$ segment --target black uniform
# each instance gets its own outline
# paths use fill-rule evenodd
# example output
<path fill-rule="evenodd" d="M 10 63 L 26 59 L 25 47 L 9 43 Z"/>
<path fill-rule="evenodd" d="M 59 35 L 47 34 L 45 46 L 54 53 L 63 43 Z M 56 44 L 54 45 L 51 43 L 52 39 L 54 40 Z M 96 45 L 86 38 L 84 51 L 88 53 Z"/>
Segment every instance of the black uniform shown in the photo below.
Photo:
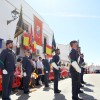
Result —
<path fill-rule="evenodd" d="M 50 70 L 50 64 L 48 60 L 46 59 L 43 60 L 44 69 L 45 79 L 44 77 L 45 87 L 48 87 L 49 86 L 48 83 Z"/>
<path fill-rule="evenodd" d="M 72 79 L 72 99 L 74 100 L 78 100 L 78 94 L 79 80 L 79 73 L 74 69 L 72 65 L 71 64 L 70 71 Z M 78 52 L 74 49 L 72 49 L 70 53 L 70 56 L 71 62 L 76 61 L 77 61 L 79 56 Z"/>
<path fill-rule="evenodd" d="M 84 83 L 83 78 L 84 73 L 85 69 L 86 68 L 81 67 L 81 72 L 80 79 L 81 83 Z M 84 65 L 83 66 L 85 65 L 84 60 L 84 58 L 80 57 L 80 63 L 79 61 L 80 66 Z"/>
<path fill-rule="evenodd" d="M 1 52 L 0 57 L 0 66 L 3 71 L 4 69 L 9 73 L 7 74 L 3 74 L 2 77 L 2 100 L 10 100 L 9 96 L 10 96 L 12 88 L 13 76 L 14 76 L 15 66 L 15 61 L 16 57 L 14 52 L 12 50 L 8 49 L 5 49 Z"/>
<path fill-rule="evenodd" d="M 32 72 L 32 65 L 30 61 L 30 58 L 28 57 L 24 57 L 22 63 L 23 69 L 24 67 L 24 72 L 26 72 L 26 76 L 23 77 L 23 85 L 24 93 L 28 93 L 29 91 L 29 85 L 30 79 Z"/>
<path fill-rule="evenodd" d="M 60 70 L 58 70 L 54 68 L 53 67 L 54 75 L 54 92 L 58 92 L 58 79 L 59 81 Z M 58 63 L 60 60 L 59 54 L 58 56 L 57 54 L 53 56 L 53 60 L 52 61 L 56 63 L 57 67 L 59 64 Z"/>

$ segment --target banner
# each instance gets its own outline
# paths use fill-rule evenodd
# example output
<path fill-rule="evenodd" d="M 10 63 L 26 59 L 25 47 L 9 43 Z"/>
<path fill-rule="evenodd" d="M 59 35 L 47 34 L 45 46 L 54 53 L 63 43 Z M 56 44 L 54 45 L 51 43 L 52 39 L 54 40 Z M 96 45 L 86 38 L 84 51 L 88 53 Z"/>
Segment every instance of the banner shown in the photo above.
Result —
<path fill-rule="evenodd" d="M 37 44 L 41 46 L 42 46 L 42 21 L 35 16 L 34 17 L 34 38 Z"/>

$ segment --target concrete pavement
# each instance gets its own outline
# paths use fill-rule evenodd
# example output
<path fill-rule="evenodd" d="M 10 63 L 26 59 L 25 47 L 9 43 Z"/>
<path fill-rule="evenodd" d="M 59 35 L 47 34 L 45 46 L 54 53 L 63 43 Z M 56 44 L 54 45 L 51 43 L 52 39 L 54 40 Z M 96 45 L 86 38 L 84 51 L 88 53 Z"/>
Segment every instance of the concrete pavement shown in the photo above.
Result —
<path fill-rule="evenodd" d="M 44 88 L 44 86 L 42 87 L 35 88 L 31 90 L 32 92 L 28 95 L 23 94 L 23 92 L 21 91 L 14 93 L 16 94 L 11 95 L 12 100 L 72 100 L 71 97 L 71 79 L 69 78 L 65 79 L 64 79 L 59 82 L 59 89 L 63 90 L 62 91 L 61 94 L 54 94 L 53 89 L 53 83 L 50 83 L 50 88 Z M 83 89 L 81 90 L 84 90 L 84 94 L 80 94 L 79 96 L 83 98 L 85 100 L 100 100 L 100 74 L 88 74 L 84 76 L 84 79 L 87 83 Z"/>

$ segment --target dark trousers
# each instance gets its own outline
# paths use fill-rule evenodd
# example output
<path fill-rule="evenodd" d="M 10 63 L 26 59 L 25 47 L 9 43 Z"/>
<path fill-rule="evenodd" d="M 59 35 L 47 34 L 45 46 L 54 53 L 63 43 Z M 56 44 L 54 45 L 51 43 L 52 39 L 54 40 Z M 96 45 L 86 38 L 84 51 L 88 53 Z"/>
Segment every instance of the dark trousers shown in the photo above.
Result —
<path fill-rule="evenodd" d="M 54 73 L 54 90 L 55 92 L 58 91 L 58 87 L 59 75 L 60 73 L 58 69 L 57 71 L 54 67 L 53 69 Z"/>
<path fill-rule="evenodd" d="M 23 88 L 24 92 L 27 92 L 25 93 L 29 92 L 29 87 L 30 79 L 31 75 L 27 75 L 26 77 L 23 77 Z"/>
<path fill-rule="evenodd" d="M 86 68 L 82 68 L 81 71 L 82 71 L 81 74 L 81 83 L 84 82 L 83 77 L 85 69 Z"/>
<path fill-rule="evenodd" d="M 41 73 L 42 75 L 42 70 L 40 69 L 38 69 L 38 73 L 39 77 L 38 75 L 38 81 L 40 81 L 42 77 Z"/>
<path fill-rule="evenodd" d="M 80 91 L 81 85 L 81 77 L 82 73 L 78 73 L 78 78 L 79 76 L 78 81 L 78 91 Z"/>
<path fill-rule="evenodd" d="M 49 86 L 49 83 L 48 85 L 49 81 L 49 71 L 47 74 L 46 71 L 44 71 L 44 75 L 45 73 L 44 77 L 45 87 Z"/>
<path fill-rule="evenodd" d="M 10 97 L 9 97 L 11 93 L 12 89 L 13 75 L 14 77 L 13 73 L 9 73 L 5 75 L 3 73 L 2 78 L 2 100 L 10 100 Z"/>
<path fill-rule="evenodd" d="M 71 65 L 70 71 L 72 80 L 72 99 L 74 100 L 78 100 L 78 92 L 79 80 L 79 75 Z"/>

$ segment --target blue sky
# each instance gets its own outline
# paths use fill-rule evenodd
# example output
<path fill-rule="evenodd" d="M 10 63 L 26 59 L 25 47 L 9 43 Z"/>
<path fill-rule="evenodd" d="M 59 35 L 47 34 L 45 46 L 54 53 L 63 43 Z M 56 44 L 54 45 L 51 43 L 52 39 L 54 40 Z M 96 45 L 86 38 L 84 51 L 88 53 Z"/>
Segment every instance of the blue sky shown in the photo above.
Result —
<path fill-rule="evenodd" d="M 100 40 L 100 0 L 26 0 L 33 8 L 34 9 L 41 15 L 46 22 L 51 28 L 54 31 L 55 35 L 56 42 L 62 44 L 67 44 L 72 40 L 78 40 L 80 41 L 80 45 L 83 53 L 84 53 L 85 57 L 85 61 L 89 63 L 89 64 L 93 62 L 94 64 L 99 65 L 100 65 L 100 45 L 99 46 Z"/>

